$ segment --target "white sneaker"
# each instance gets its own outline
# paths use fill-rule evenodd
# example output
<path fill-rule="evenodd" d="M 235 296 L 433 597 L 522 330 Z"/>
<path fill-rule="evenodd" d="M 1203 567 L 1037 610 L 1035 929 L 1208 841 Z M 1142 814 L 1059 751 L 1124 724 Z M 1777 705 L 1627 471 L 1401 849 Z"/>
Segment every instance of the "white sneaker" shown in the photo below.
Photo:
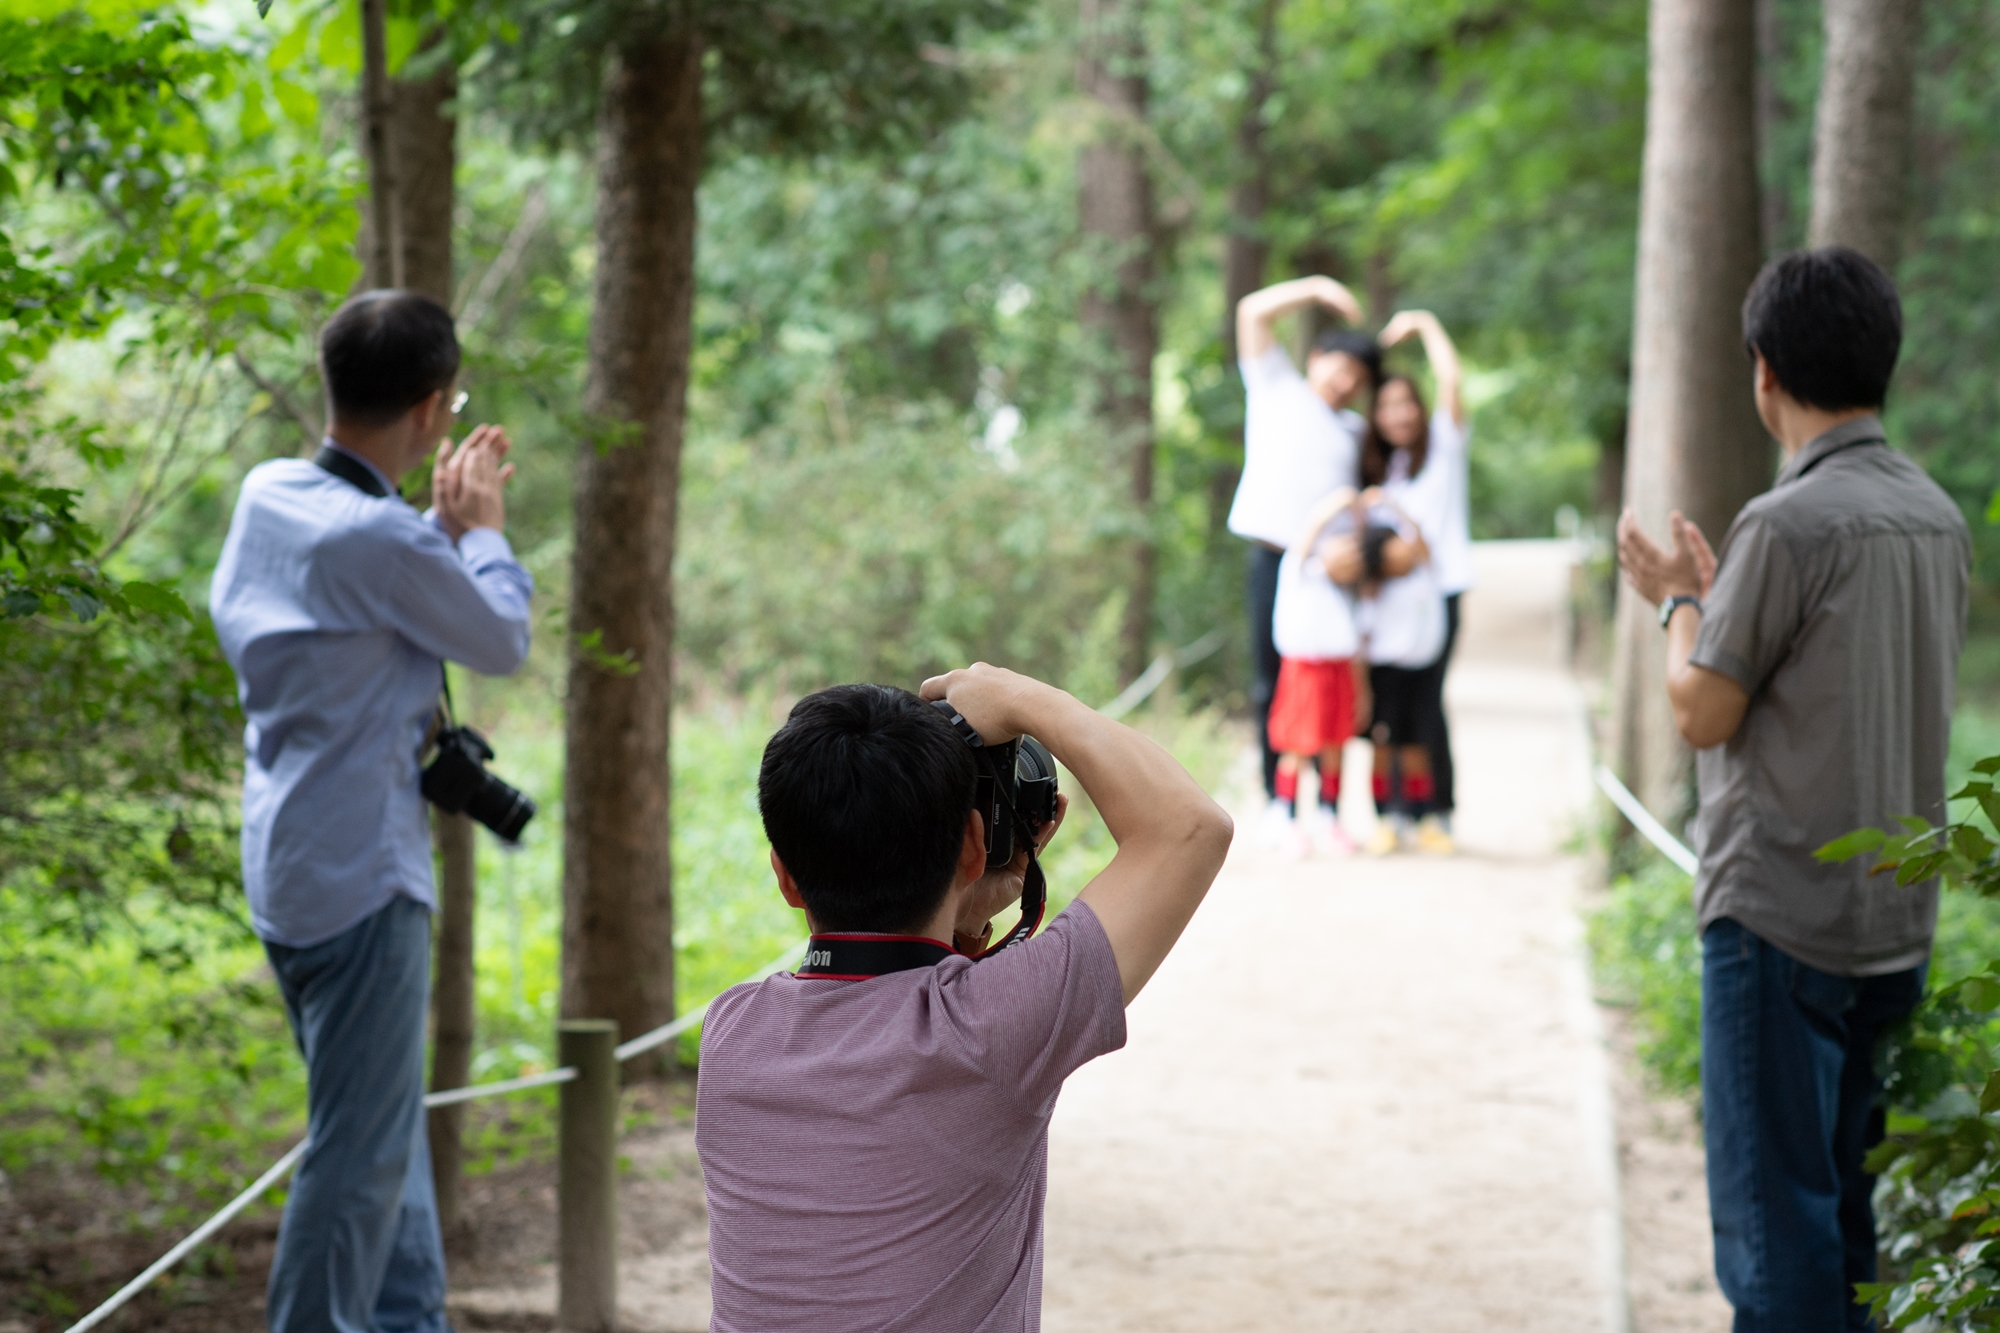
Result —
<path fill-rule="evenodd" d="M 1259 823 L 1256 843 L 1265 850 L 1274 850 L 1287 846 L 1291 840 L 1295 825 L 1290 802 L 1273 799 L 1267 806 Z"/>
<path fill-rule="evenodd" d="M 1316 805 L 1313 812 L 1303 820 L 1309 830 L 1311 845 L 1321 854 L 1336 857 L 1345 857 L 1353 854 L 1355 846 L 1333 812 L 1323 805 Z"/>

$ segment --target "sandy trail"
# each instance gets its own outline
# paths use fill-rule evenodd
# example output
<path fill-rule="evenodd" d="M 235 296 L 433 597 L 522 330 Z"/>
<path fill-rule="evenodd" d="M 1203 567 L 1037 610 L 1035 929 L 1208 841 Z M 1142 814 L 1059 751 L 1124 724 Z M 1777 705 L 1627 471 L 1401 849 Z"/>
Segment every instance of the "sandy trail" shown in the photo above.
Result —
<path fill-rule="evenodd" d="M 1624 1328 L 1616 1180 L 1604 1048 L 1585 978 L 1577 910 L 1581 863 L 1563 851 L 1590 796 L 1583 699 L 1563 663 L 1569 557 L 1558 543 L 1484 543 L 1449 692 L 1458 767 L 1460 857 L 1288 861 L 1258 847 L 1248 808 L 1227 867 L 1183 942 L 1129 1013 L 1129 1046 L 1070 1079 L 1052 1129 L 1044 1325 L 1055 1333 L 1071 1330 L 1615 1330 Z M 1349 828 L 1362 833 L 1368 815 L 1348 810 Z"/>

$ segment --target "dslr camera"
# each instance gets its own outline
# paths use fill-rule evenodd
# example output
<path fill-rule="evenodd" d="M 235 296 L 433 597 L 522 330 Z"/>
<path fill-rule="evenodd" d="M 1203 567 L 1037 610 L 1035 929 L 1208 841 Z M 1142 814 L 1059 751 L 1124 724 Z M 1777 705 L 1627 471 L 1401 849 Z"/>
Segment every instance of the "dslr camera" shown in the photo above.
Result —
<path fill-rule="evenodd" d="M 538 810 L 534 800 L 486 770 L 486 764 L 495 757 L 493 749 L 481 733 L 466 725 L 445 725 L 438 732 L 434 740 L 435 756 L 421 773 L 420 791 L 426 799 L 446 812 L 467 814 L 508 843 L 517 843 L 524 828 Z"/>
<path fill-rule="evenodd" d="M 1012 861 L 1017 851 L 1017 837 L 1030 847 L 1042 828 L 1055 818 L 1058 792 L 1055 760 L 1045 746 L 1028 735 L 997 745 L 989 745 L 947 700 L 933 701 L 975 752 L 978 763 L 974 807 L 980 812 L 987 834 L 987 868 L 996 870 Z"/>

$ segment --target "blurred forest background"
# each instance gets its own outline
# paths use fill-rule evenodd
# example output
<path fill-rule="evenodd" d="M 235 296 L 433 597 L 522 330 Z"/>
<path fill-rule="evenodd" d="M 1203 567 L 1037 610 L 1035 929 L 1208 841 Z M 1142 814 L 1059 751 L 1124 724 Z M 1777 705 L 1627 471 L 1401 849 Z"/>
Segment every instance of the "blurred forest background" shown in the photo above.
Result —
<path fill-rule="evenodd" d="M 789 699 L 834 680 L 903 682 L 984 657 L 1108 700 L 1153 651 L 1226 627 L 1228 646 L 1189 671 L 1156 725 L 1212 780 L 1231 757 L 1225 718 L 1243 702 L 1242 545 L 1221 526 L 1241 455 L 1241 391 L 1228 341 L 1232 298 L 1265 281 L 1322 271 L 1350 283 L 1377 324 L 1402 305 L 1436 310 L 1471 363 L 1474 535 L 1497 539 L 1605 529 L 1620 493 L 1646 76 L 1646 6 L 1639 0 L 1106 0 L 741 0 L 706 15 L 693 331 L 673 563 L 674 982 L 683 1005 L 702 1000 L 798 933 L 768 885 L 752 781 L 761 745 Z M 240 901 L 233 806 L 242 724 L 202 604 L 241 475 L 319 438 L 313 331 L 363 276 L 362 37 L 355 3 L 151 5 L 6 0 L 0 23 L 0 1168 L 15 1189 L 73 1190 L 122 1226 L 160 1226 L 227 1192 L 302 1125 L 303 1079 Z M 470 420 L 504 422 L 516 443 L 508 535 L 539 583 L 537 648 L 519 678 L 465 683 L 461 700 L 544 811 L 517 852 L 480 837 L 476 1077 L 545 1067 L 560 984 L 564 716 L 575 469 L 597 438 L 584 401 L 597 260 L 598 81 L 620 6 L 466 0 L 387 17 L 388 64 L 400 83 L 448 78 L 457 119 L 450 286 L 465 348 Z M 1986 0 L 1929 0 L 1919 67 L 1915 198 L 1900 276 L 1909 326 L 1889 429 L 1964 505 L 1990 574 L 2000 426 L 2000 12 Z M 1759 110 L 1767 251 L 1803 243 L 1821 33 L 1815 0 L 1765 0 L 1760 17 Z M 1108 231 L 1086 208 L 1107 144 L 1144 168 L 1143 225 Z M 1997 584 L 1981 581 L 1964 681 L 1975 731 L 2000 679 Z M 1137 418 L 1106 407 L 1107 333 L 1144 326 L 1153 336 Z M 546 1127 L 520 1108 L 473 1121 L 472 1164 L 533 1148 Z M 1052 878 L 1071 891 L 1109 847 L 1084 820 Z M 1134 609 L 1128 552 L 1151 550 L 1154 596 Z M 1150 504 L 1136 502 L 1129 429 L 1152 473 Z"/>

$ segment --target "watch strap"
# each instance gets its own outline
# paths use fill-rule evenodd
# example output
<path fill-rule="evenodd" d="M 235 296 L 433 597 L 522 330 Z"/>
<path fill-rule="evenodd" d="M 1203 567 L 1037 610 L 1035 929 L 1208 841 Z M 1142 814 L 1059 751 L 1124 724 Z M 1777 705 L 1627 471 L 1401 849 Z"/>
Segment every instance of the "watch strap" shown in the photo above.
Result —
<path fill-rule="evenodd" d="M 1699 610 L 1702 604 L 1699 597 L 1686 594 L 1676 594 L 1666 599 L 1660 604 L 1659 617 L 1660 626 L 1664 629 L 1668 627 L 1675 612 L 1683 605 L 1693 605 Z"/>

